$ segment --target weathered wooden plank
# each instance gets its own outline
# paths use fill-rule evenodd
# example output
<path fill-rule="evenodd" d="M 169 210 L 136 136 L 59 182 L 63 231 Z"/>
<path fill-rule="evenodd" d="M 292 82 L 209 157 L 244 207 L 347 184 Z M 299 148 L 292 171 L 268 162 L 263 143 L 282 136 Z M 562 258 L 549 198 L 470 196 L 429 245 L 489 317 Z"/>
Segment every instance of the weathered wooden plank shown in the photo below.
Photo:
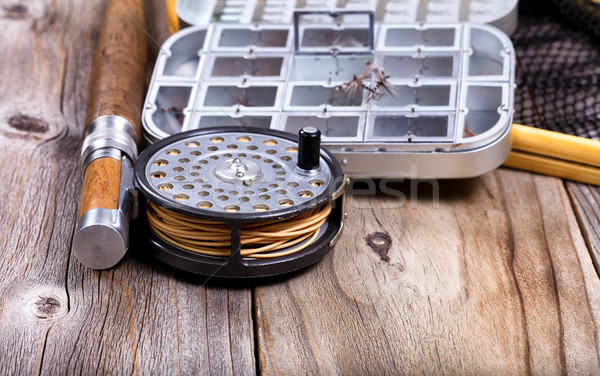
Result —
<path fill-rule="evenodd" d="M 596 187 L 579 183 L 571 182 L 567 182 L 566 187 L 570 197 L 576 216 L 587 246 L 593 259 L 596 271 L 600 273 L 600 190 Z"/>
<path fill-rule="evenodd" d="M 598 369 L 598 343 L 599 283 L 561 183 L 557 180 L 506 170 L 471 181 L 444 183 L 438 208 L 426 192 L 413 206 L 393 197 L 355 197 L 349 201 L 351 215 L 349 228 L 335 252 L 320 264 L 284 282 L 258 288 L 255 293 L 260 345 L 260 367 L 267 373 L 379 373 L 448 371 L 481 372 L 587 373 Z M 2 203 L 0 207 L 0 374 L 45 373 L 254 373 L 251 291 L 244 289 L 205 288 L 201 282 L 180 277 L 129 256 L 114 270 L 98 272 L 85 269 L 70 257 L 69 246 L 76 215 L 81 178 L 77 159 L 83 123 L 92 48 L 102 19 L 105 2 L 33 2 L 0 4 L 0 100 L 0 169 Z M 158 19 L 149 23 L 159 30 L 161 0 L 147 3 Z M 152 31 L 157 41 L 164 39 L 164 31 Z"/>
<path fill-rule="evenodd" d="M 561 180 L 508 170 L 500 170 L 476 179 L 440 183 L 440 204 L 435 204 L 435 190 L 402 186 L 403 196 L 374 197 L 354 196 L 348 200 L 349 220 L 347 230 L 333 253 L 317 265 L 287 281 L 257 288 L 255 294 L 259 347 L 259 367 L 266 374 L 308 374 L 318 372 L 326 374 L 467 373 L 535 373 L 539 374 L 592 373 L 599 369 L 598 321 L 600 317 L 600 286 Z M 405 202 L 404 197 L 418 197 L 417 202 Z"/>
<path fill-rule="evenodd" d="M 2 231 L 0 246 L 0 300 L 0 374 L 30 374 L 39 370 L 43 358 L 45 338 L 55 318 L 62 317 L 68 310 L 68 297 L 65 288 L 66 266 L 69 262 L 69 243 L 73 228 L 78 197 L 77 186 L 81 181 L 77 160 L 80 132 L 77 128 L 77 119 L 72 116 L 71 103 L 83 106 L 82 115 L 86 104 L 75 93 L 69 92 L 66 97 L 61 96 L 69 64 L 75 75 L 83 54 L 67 56 L 63 46 L 64 40 L 56 33 L 58 14 L 42 1 L 33 1 L 27 3 L 5 2 L 1 5 L 0 36 L 0 143 L 1 181 L 0 192 L 2 199 L 0 220 Z M 80 45 L 85 44 L 90 33 L 82 33 Z"/>
<path fill-rule="evenodd" d="M 0 89 L 0 162 L 4 168 L 0 169 L 2 203 L 0 209 L 0 374 L 128 373 L 199 374 L 252 374 L 255 370 L 251 291 L 247 289 L 231 289 L 203 286 L 203 282 L 178 276 L 129 255 L 113 270 L 99 272 L 86 269 L 70 256 L 70 243 L 75 223 L 82 178 L 78 158 L 84 124 L 88 82 L 93 48 L 102 22 L 106 1 L 37 1 L 0 4 Z M 147 3 L 146 13 L 156 18 L 149 20 L 153 39 L 160 43 L 166 35 L 158 25 L 163 21 L 164 1 L 154 0 Z"/>
<path fill-rule="evenodd" d="M 48 335 L 44 358 L 44 373 L 54 374 L 57 368 L 84 374 L 128 373 L 151 374 L 244 374 L 253 373 L 254 367 L 252 348 L 252 325 L 248 315 L 250 311 L 250 291 L 202 287 L 198 282 L 172 278 L 172 274 L 152 269 L 140 263 L 127 260 L 114 270 L 94 275 L 83 270 L 84 281 L 74 280 L 82 284 L 82 288 L 70 285 L 71 309 L 67 317 L 54 325 Z"/>

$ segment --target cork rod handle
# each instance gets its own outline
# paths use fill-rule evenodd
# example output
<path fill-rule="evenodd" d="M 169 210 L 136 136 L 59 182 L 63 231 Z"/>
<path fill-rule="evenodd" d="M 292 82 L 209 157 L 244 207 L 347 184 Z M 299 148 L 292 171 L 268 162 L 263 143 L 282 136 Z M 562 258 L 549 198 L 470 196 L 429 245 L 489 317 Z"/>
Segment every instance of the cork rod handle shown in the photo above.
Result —
<path fill-rule="evenodd" d="M 140 113 L 143 104 L 146 56 L 145 22 L 141 0 L 109 0 L 105 22 L 95 51 L 89 86 L 89 94 L 86 121 L 88 125 L 97 118 L 104 115 L 118 115 L 129 121 L 135 128 L 138 142 L 141 135 Z M 87 211 L 98 208 L 109 209 L 116 209 L 119 201 L 121 162 L 107 156 L 94 161 L 87 166 L 84 175 L 84 182 L 79 214 L 79 218 Z"/>
<path fill-rule="evenodd" d="M 95 51 L 89 86 L 89 94 L 86 121 L 88 125 L 95 119 L 103 115 L 117 115 L 125 118 L 135 127 L 139 141 L 141 136 L 140 113 L 143 105 L 146 60 L 146 45 L 145 22 L 142 4 L 140 0 L 109 0 L 105 22 Z"/>
<path fill-rule="evenodd" d="M 141 0 L 108 0 L 105 22 L 95 50 L 89 85 L 89 93 L 86 117 L 86 139 L 84 143 L 84 155 L 91 160 L 85 168 L 78 222 L 72 245 L 73 254 L 83 265 L 96 269 L 105 269 L 116 265 L 124 256 L 129 244 L 129 222 L 132 210 L 133 200 L 127 191 L 132 185 L 130 173 L 137 152 L 136 147 L 141 137 L 140 115 L 144 97 L 146 54 L 146 39 L 143 6 Z"/>

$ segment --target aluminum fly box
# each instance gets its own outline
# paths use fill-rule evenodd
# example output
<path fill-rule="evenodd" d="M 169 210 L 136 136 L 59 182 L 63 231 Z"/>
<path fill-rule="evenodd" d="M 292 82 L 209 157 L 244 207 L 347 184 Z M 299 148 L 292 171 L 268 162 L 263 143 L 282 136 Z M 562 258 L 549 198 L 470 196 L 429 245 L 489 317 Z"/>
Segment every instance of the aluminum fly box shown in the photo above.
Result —
<path fill-rule="evenodd" d="M 218 23 L 187 28 L 175 34 L 164 43 L 158 58 L 147 96 L 143 117 L 146 140 L 153 142 L 179 132 L 217 126 L 230 126 L 266 128 L 295 133 L 302 127 L 311 126 L 321 130 L 323 146 L 334 154 L 350 177 L 464 178 L 480 175 L 499 166 L 510 152 L 510 127 L 512 122 L 515 54 L 509 38 L 494 26 L 478 24 L 444 23 L 429 24 L 419 23 L 403 24 L 375 22 L 375 12 L 337 10 L 333 11 L 296 11 L 293 23 L 228 24 Z M 315 17 L 330 21 L 315 22 Z"/>

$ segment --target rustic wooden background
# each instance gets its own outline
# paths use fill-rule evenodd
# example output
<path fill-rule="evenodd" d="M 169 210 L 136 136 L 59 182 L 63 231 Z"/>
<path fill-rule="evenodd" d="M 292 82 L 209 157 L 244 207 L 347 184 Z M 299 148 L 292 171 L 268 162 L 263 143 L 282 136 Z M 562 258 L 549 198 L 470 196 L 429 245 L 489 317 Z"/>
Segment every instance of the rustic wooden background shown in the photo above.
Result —
<path fill-rule="evenodd" d="M 84 125 L 88 81 L 94 44 L 103 19 L 106 0 L 0 0 L 0 197 L 0 375 L 9 374 L 271 374 L 312 374 L 485 373 L 586 374 L 599 372 L 600 281 L 597 272 L 600 249 L 600 193 L 597 188 L 503 168 L 476 179 L 391 186 L 403 195 L 379 195 L 356 194 L 348 200 L 349 225 L 335 251 L 315 266 L 289 277 L 258 285 L 224 286 L 184 276 L 130 255 L 114 269 L 100 272 L 86 269 L 71 257 L 70 249 L 82 179 L 78 158 Z M 167 35 L 163 0 L 146 1 L 151 62 Z"/>

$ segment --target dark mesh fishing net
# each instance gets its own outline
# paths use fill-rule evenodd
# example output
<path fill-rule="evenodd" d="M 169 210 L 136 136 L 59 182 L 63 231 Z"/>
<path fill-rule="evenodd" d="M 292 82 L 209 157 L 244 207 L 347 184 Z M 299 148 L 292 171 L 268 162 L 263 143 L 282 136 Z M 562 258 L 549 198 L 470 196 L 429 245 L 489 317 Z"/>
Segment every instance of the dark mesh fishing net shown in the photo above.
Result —
<path fill-rule="evenodd" d="M 600 140 L 600 3 L 586 0 L 520 0 L 519 27 L 512 37 L 517 55 L 517 65 L 514 122 L 569 134 Z"/>

